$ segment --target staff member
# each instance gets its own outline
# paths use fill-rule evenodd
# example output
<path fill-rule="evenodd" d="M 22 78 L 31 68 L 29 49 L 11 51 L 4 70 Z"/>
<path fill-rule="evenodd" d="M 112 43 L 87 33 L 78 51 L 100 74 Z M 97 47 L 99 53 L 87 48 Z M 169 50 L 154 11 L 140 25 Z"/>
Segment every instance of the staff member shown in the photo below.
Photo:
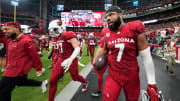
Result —
<path fill-rule="evenodd" d="M 42 72 L 42 64 L 36 48 L 32 38 L 29 37 L 20 32 L 20 25 L 19 23 L 11 22 L 6 22 L 2 28 L 3 33 L 7 36 L 3 36 L 2 32 L 1 34 L 0 32 L 0 42 L 2 42 L 6 44 L 7 48 L 7 63 L 6 70 L 3 75 L 1 80 L 0 81 L 0 97 L 2 101 L 11 101 L 11 93 L 13 89 L 17 86 L 41 86 L 43 94 L 46 90 L 46 86 L 48 82 L 47 80 L 43 81 L 44 82 L 38 81 L 36 81 L 31 79 L 27 79 L 28 72 L 30 71 L 33 66 L 35 67 L 36 71 L 36 73 Z"/>

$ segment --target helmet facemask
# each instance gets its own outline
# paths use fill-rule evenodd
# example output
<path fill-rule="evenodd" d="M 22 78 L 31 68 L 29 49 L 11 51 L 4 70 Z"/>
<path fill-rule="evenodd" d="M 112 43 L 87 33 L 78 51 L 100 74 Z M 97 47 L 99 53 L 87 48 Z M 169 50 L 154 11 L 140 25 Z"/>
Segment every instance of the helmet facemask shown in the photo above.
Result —
<path fill-rule="evenodd" d="M 80 40 L 81 39 L 81 35 L 77 35 L 77 39 Z"/>
<path fill-rule="evenodd" d="M 89 36 L 89 38 L 94 38 L 94 34 L 92 33 L 90 33 Z"/>

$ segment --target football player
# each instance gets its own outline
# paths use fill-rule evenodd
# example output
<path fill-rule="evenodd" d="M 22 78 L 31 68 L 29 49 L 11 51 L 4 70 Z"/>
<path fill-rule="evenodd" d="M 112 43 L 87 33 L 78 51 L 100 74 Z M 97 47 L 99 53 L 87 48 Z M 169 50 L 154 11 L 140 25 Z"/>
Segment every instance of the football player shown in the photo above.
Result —
<path fill-rule="evenodd" d="M 93 62 L 94 56 L 95 47 L 96 43 L 96 39 L 93 33 L 90 33 L 87 40 L 88 40 L 88 43 L 91 56 L 91 64 Z"/>
<path fill-rule="evenodd" d="M 122 87 L 124 88 L 125 98 L 126 96 L 126 101 L 138 101 L 139 96 L 140 92 L 140 88 L 139 69 L 137 59 L 138 53 L 142 59 L 142 61 L 144 65 L 147 77 L 148 82 L 147 91 L 148 93 L 151 97 L 151 101 L 158 101 L 158 92 L 156 84 L 154 66 L 150 52 L 150 47 L 149 49 L 148 43 L 145 37 L 142 33 L 145 31 L 145 27 L 141 21 L 135 21 L 127 23 L 124 23 L 123 19 L 122 10 L 117 6 L 112 6 L 107 9 L 105 13 L 108 26 L 103 29 L 102 32 L 104 35 L 105 40 L 104 42 L 104 46 L 101 50 L 97 52 L 96 57 L 96 58 L 102 54 L 107 54 L 109 49 L 110 52 L 111 50 L 111 55 L 109 73 L 106 79 L 103 90 L 103 101 L 117 101 L 119 95 Z"/>
<path fill-rule="evenodd" d="M 52 69 L 54 65 L 57 61 L 59 57 L 59 50 L 58 39 L 60 38 L 59 34 L 60 36 L 60 32 L 61 34 L 63 30 L 59 30 L 60 28 L 59 29 L 60 25 L 60 20 L 54 20 L 50 22 L 49 25 L 49 29 L 48 27 L 49 32 L 49 36 L 51 36 L 52 46 L 53 53 L 52 54 L 52 61 L 51 66 L 47 67 L 51 69 L 51 67 Z"/>
<path fill-rule="evenodd" d="M 80 59 L 82 55 L 82 53 L 83 42 L 83 38 L 82 40 L 80 33 L 79 35 L 78 33 L 77 38 L 80 48 Z"/>
<path fill-rule="evenodd" d="M 48 52 L 49 54 L 49 41 L 47 36 L 43 35 L 39 38 L 40 42 L 40 48 L 41 52 L 43 52 L 43 48 L 45 48 Z"/>
<path fill-rule="evenodd" d="M 60 57 L 53 67 L 50 79 L 49 97 L 49 101 L 54 101 L 55 95 L 57 88 L 57 83 L 58 79 L 62 76 L 63 72 L 65 72 L 69 70 L 71 76 L 74 81 L 78 81 L 82 83 L 83 83 L 83 89 L 82 87 L 81 92 L 85 92 L 87 89 L 88 82 L 81 76 L 79 75 L 78 70 L 78 62 L 77 55 L 79 54 L 80 48 L 78 43 L 76 34 L 73 32 L 67 32 L 64 30 L 60 33 L 60 39 L 59 37 L 58 44 Z M 60 25 L 57 30 L 62 30 L 62 25 Z"/>
<path fill-rule="evenodd" d="M 90 47 L 87 39 L 85 43 L 87 46 L 87 55 L 85 56 L 89 56 Z"/>
<path fill-rule="evenodd" d="M 94 71 L 98 73 L 98 88 L 96 92 L 93 92 L 91 95 L 95 97 L 98 97 L 101 96 L 101 88 L 102 88 L 102 83 L 103 83 L 103 75 L 106 70 L 109 64 L 110 64 L 110 60 L 109 59 L 110 59 L 110 53 L 108 54 L 108 62 L 107 65 L 101 70 L 98 71 L 95 68 Z M 97 50 L 97 52 L 101 50 L 101 48 L 103 48 L 104 47 L 104 38 L 102 38 L 100 39 L 100 45 L 99 45 L 99 49 Z M 94 61 L 96 61 L 94 60 Z M 93 62 L 94 63 L 94 62 Z M 94 64 L 93 65 L 94 65 Z"/>
<path fill-rule="evenodd" d="M 20 25 L 19 23 L 11 22 L 6 22 L 2 28 L 3 32 L 6 36 L 3 36 L 1 32 L 0 35 L 0 42 L 2 42 L 6 44 L 7 48 L 7 63 L 6 70 L 3 75 L 1 80 L 0 81 L 0 97 L 2 101 L 11 101 L 11 93 L 13 89 L 17 86 L 41 86 L 43 94 L 46 90 L 46 86 L 48 82 L 47 80 L 43 81 L 43 82 L 30 79 L 27 79 L 28 73 L 31 69 L 34 65 L 34 67 L 36 70 L 36 72 L 42 72 L 42 64 L 36 48 L 32 39 L 28 36 L 21 33 L 20 29 Z"/>
<path fill-rule="evenodd" d="M 79 35 L 78 33 L 77 38 L 80 49 L 80 56 L 78 56 L 78 59 L 81 59 L 82 55 L 83 42 L 83 38 L 82 40 L 80 33 Z M 78 65 L 83 66 L 81 67 L 85 67 L 84 63 L 83 65 L 80 61 L 78 61 Z"/>

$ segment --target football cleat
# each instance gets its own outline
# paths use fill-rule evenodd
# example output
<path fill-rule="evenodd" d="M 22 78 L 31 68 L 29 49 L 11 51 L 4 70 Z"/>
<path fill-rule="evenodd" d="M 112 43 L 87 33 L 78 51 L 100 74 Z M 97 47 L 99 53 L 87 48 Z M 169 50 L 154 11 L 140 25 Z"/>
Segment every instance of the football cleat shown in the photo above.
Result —
<path fill-rule="evenodd" d="M 86 91 L 87 91 L 88 83 L 84 84 L 83 83 L 83 88 L 81 90 L 82 93 Z"/>
<path fill-rule="evenodd" d="M 97 91 L 92 93 L 91 92 L 91 96 L 96 97 L 100 97 L 101 95 L 101 91 Z"/>
<path fill-rule="evenodd" d="M 44 80 L 41 85 L 42 93 L 44 93 L 48 90 L 47 89 L 48 80 Z"/>
<path fill-rule="evenodd" d="M 175 75 L 173 71 L 171 71 L 167 73 L 170 75 Z"/>

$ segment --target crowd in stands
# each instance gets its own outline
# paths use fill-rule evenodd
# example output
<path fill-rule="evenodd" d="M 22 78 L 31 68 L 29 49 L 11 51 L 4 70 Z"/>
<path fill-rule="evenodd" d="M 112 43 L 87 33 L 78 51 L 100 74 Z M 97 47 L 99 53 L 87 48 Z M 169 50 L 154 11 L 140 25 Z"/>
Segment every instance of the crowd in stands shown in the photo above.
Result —
<path fill-rule="evenodd" d="M 157 49 L 157 47 L 159 52 L 155 55 L 163 55 L 161 51 L 166 44 L 167 40 L 168 39 L 170 38 L 173 43 L 176 43 L 176 47 L 178 45 L 180 45 L 180 21 L 175 21 L 177 22 L 164 22 L 159 24 L 147 25 L 146 26 L 146 30 L 145 34 L 147 38 L 149 43 L 150 43 L 151 48 L 151 52 L 152 52 L 156 53 Z M 176 59 L 178 59 L 177 56 L 178 58 L 178 54 L 176 54 Z M 177 50 L 178 52 L 178 49 Z"/>

